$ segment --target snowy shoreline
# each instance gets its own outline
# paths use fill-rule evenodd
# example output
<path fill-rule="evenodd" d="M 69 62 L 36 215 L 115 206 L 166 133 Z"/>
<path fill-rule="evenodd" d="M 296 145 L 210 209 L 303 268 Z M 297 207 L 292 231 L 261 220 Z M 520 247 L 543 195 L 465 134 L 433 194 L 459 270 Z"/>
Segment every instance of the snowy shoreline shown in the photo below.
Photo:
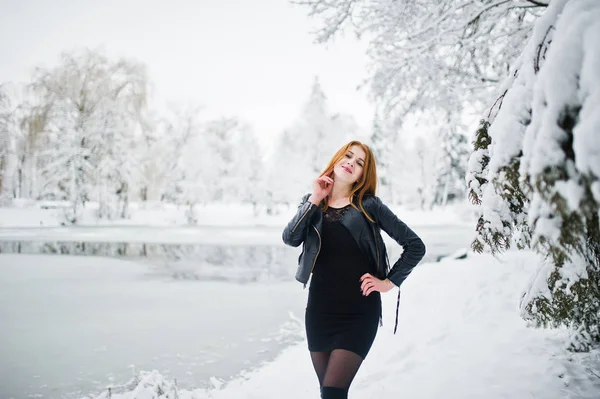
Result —
<path fill-rule="evenodd" d="M 248 227 L 283 228 L 296 211 L 296 206 L 281 207 L 277 215 L 255 214 L 251 205 L 239 204 L 220 205 L 216 204 L 195 207 L 195 214 L 198 221 L 197 225 L 188 225 L 185 214 L 188 208 L 167 204 L 130 204 L 131 214 L 128 219 L 101 220 L 96 217 L 97 204 L 89 203 L 83 210 L 77 227 L 100 227 L 104 226 L 123 227 L 129 226 L 134 227 L 171 227 L 192 228 L 196 226 L 207 227 L 248 228 Z M 17 203 L 10 207 L 0 207 L 0 229 L 7 228 L 16 228 L 63 227 L 64 221 L 63 206 L 49 206 L 46 202 Z M 475 226 L 474 210 L 470 204 L 464 203 L 426 211 L 397 207 L 390 207 L 405 223 L 411 225 L 426 226 L 437 225 L 464 225 Z"/>

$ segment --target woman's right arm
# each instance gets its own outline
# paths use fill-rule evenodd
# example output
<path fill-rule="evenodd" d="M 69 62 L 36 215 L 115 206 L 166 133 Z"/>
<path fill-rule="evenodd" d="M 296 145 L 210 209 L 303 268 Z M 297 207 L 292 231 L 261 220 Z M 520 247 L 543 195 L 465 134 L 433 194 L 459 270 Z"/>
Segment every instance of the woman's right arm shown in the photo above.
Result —
<path fill-rule="evenodd" d="M 310 194 L 306 194 L 302 199 L 298 207 L 297 213 L 290 221 L 284 229 L 282 235 L 283 242 L 287 245 L 298 247 L 304 241 L 306 229 L 313 214 L 317 210 L 318 206 L 309 200 Z"/>

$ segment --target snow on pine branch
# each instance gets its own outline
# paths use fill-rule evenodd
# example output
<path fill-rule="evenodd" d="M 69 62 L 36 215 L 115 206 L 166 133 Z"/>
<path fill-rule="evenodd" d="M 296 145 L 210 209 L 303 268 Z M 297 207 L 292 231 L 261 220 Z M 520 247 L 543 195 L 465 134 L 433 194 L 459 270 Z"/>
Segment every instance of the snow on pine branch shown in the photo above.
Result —
<path fill-rule="evenodd" d="M 577 333 L 571 347 L 577 350 L 586 350 L 591 342 L 600 342 L 600 292 L 597 285 L 600 275 L 600 241 L 598 181 L 600 174 L 600 119 L 597 114 L 600 103 L 600 53 L 596 41 L 600 34 L 600 3 L 594 0 L 554 0 L 536 24 L 531 38 L 512 72 L 499 91 L 500 95 L 475 136 L 475 149 L 470 158 L 468 182 L 473 202 L 480 205 L 481 217 L 477 226 L 478 236 L 472 246 L 481 251 L 486 243 L 493 251 L 506 249 L 512 238 L 520 247 L 532 245 L 547 258 L 522 301 L 522 314 L 542 325 L 570 325 Z"/>
<path fill-rule="evenodd" d="M 527 177 L 529 184 L 535 188 L 529 220 L 532 225 L 537 226 L 534 238 L 536 242 L 559 236 L 564 242 L 567 225 L 553 222 L 557 211 L 565 222 L 573 213 L 579 213 L 582 219 L 589 219 L 595 211 L 597 217 L 599 198 L 593 196 L 593 187 L 599 185 L 600 169 L 600 117 L 598 111 L 600 107 L 600 52 L 597 47 L 600 34 L 600 5 L 596 0 L 570 1 L 557 22 L 553 42 L 545 55 L 546 60 L 537 77 L 532 105 L 534 118 L 527 131 L 523 146 L 522 175 Z M 549 215 L 544 215 L 544 210 L 549 207 L 555 211 Z M 571 244 L 575 246 L 582 243 L 575 236 Z"/>
<path fill-rule="evenodd" d="M 507 249 L 511 244 L 511 239 L 516 238 L 517 247 L 521 248 L 529 246 L 530 236 L 527 220 L 528 200 L 521 187 L 519 170 L 525 132 L 531 122 L 532 114 L 531 106 L 536 75 L 544 61 L 543 58 L 552 40 L 556 18 L 566 2 L 556 1 L 536 23 L 531 38 L 520 57 L 516 61 L 508 77 L 499 89 L 500 95 L 492 106 L 483 124 L 490 123 L 488 137 L 485 142 L 489 143 L 487 148 L 476 148 L 469 160 L 470 171 L 467 180 L 468 187 L 481 204 L 481 217 L 478 224 L 478 237 L 474 243 L 473 248 L 481 251 L 484 243 L 490 244 L 491 249 Z M 482 159 L 484 155 L 488 155 L 485 174 L 483 172 Z M 476 137 L 484 133 L 479 129 L 474 141 L 486 139 Z"/>

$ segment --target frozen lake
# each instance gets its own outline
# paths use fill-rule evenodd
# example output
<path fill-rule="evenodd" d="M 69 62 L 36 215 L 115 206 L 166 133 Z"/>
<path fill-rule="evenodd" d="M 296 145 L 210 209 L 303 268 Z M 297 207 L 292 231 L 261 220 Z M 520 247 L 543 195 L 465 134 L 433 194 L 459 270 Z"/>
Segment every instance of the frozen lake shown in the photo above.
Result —
<path fill-rule="evenodd" d="M 78 397 L 126 382 L 132 374 L 131 365 L 138 369 L 156 369 L 169 378 L 177 378 L 179 385 L 188 388 L 209 386 L 212 377 L 225 380 L 271 359 L 286 346 L 303 339 L 303 314 L 307 292 L 293 278 L 299 248 L 284 247 L 280 240 L 281 228 L 225 228 L 221 227 L 193 228 L 92 227 L 86 228 L 0 228 L 0 313 L 3 327 L 0 334 L 0 398 L 51 397 Z M 428 261 L 469 246 L 472 234 L 469 226 L 414 226 L 428 246 Z M 390 246 L 390 260 L 394 260 L 399 251 Z M 50 256 L 51 252 L 78 256 Z"/>

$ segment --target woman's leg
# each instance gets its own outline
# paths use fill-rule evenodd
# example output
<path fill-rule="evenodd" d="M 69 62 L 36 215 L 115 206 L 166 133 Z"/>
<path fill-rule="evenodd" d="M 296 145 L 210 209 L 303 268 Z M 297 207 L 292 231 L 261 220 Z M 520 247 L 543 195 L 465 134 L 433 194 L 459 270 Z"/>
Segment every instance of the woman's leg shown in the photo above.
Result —
<path fill-rule="evenodd" d="M 357 354 L 351 351 L 343 349 L 336 349 L 331 352 L 322 385 L 322 399 L 343 399 L 347 398 L 347 392 L 354 378 L 362 363 L 363 358 Z"/>
<path fill-rule="evenodd" d="M 319 385 L 322 386 L 325 373 L 329 360 L 331 352 L 310 352 L 311 359 L 316 373 L 319 381 Z"/>

